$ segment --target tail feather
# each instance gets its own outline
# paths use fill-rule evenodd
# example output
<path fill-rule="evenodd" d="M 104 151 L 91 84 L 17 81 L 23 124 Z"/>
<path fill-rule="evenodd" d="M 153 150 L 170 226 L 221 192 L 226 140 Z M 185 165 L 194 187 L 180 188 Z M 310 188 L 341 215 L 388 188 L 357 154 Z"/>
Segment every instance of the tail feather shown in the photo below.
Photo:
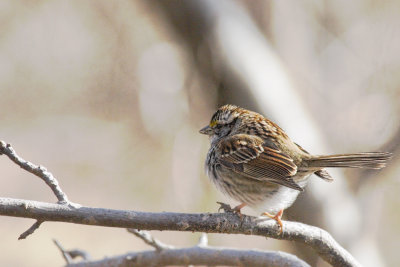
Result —
<path fill-rule="evenodd" d="M 342 154 L 326 156 L 317 156 L 309 161 L 309 167 L 322 168 L 333 167 L 356 168 L 380 169 L 386 166 L 387 161 L 391 159 L 393 153 L 385 152 L 367 152 L 363 153 L 347 154 Z"/>
<path fill-rule="evenodd" d="M 331 182 L 334 180 L 331 176 L 325 169 L 322 169 L 317 171 L 313 174 L 315 174 L 322 179 L 326 181 Z"/>

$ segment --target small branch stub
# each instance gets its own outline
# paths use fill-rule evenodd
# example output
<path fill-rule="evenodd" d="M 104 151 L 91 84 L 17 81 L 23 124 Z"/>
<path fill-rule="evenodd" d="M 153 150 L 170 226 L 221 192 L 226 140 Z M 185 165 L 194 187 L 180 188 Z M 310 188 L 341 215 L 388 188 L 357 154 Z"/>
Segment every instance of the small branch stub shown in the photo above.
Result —
<path fill-rule="evenodd" d="M 34 231 L 40 227 L 40 225 L 45 221 L 41 220 L 37 220 L 33 225 L 19 236 L 18 240 L 20 240 L 24 239 L 28 236 L 34 233 Z"/>
<path fill-rule="evenodd" d="M 208 238 L 206 233 L 202 233 L 199 239 L 199 241 L 197 245 L 197 246 L 202 247 L 207 247 L 208 245 Z"/>
<path fill-rule="evenodd" d="M 167 245 L 156 239 L 147 231 L 140 230 L 134 229 L 129 228 L 128 231 L 144 241 L 147 244 L 153 247 L 158 251 L 164 250 L 167 249 L 172 249 L 175 247 L 168 245 Z"/>

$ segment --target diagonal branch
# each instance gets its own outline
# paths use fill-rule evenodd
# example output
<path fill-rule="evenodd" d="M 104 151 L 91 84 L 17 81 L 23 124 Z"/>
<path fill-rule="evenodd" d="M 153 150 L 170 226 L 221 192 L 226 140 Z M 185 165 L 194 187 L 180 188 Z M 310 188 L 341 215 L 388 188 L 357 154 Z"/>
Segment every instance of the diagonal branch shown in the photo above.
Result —
<path fill-rule="evenodd" d="M 129 228 L 128 231 L 141 239 L 147 244 L 153 247 L 158 251 L 164 250 L 167 249 L 172 249 L 175 247 L 165 244 L 151 236 L 149 232 L 146 231 Z"/>
<path fill-rule="evenodd" d="M 69 203 L 68 197 L 62 190 L 54 176 L 42 166 L 38 166 L 30 162 L 25 160 L 16 154 L 15 150 L 11 146 L 11 145 L 4 142 L 0 140 L 0 155 L 4 154 L 4 155 L 8 156 L 10 160 L 11 160 L 23 169 L 35 175 L 43 180 L 51 189 L 57 198 L 59 203 L 65 203 L 65 204 Z"/>
<path fill-rule="evenodd" d="M 6 155 L 12 161 L 23 169 L 29 172 L 42 179 L 50 188 L 58 199 L 58 203 L 63 204 L 67 204 L 71 206 L 77 205 L 69 201 L 67 196 L 62 190 L 57 180 L 47 169 L 42 166 L 38 166 L 30 162 L 25 160 L 16 154 L 15 150 L 13 149 L 11 145 L 1 140 L 0 141 L 0 155 Z M 19 240 L 24 239 L 28 236 L 32 234 L 37 229 L 38 229 L 43 222 L 42 220 L 37 220 L 32 226 L 20 235 Z"/>
<path fill-rule="evenodd" d="M 37 220 L 33 225 L 19 236 L 18 240 L 20 240 L 24 239 L 28 236 L 34 233 L 34 231 L 40 227 L 40 225 L 45 221 L 41 220 Z"/>
<path fill-rule="evenodd" d="M 279 235 L 279 230 L 276 225 L 275 221 L 263 218 L 243 215 L 241 220 L 237 215 L 229 213 L 203 213 L 195 214 L 163 212 L 159 213 L 119 210 L 85 207 L 84 206 L 76 207 L 65 205 L 7 198 L 0 198 L 0 215 L 29 218 L 46 221 L 55 221 L 91 225 L 112 227 L 131 228 L 145 230 L 161 230 L 215 233 L 238 234 L 253 235 L 300 242 L 309 246 L 317 252 L 321 257 L 334 266 L 360 266 L 360 264 L 343 248 L 335 241 L 329 233 L 319 228 L 296 222 L 283 221 L 283 233 Z"/>
<path fill-rule="evenodd" d="M 84 260 L 89 260 L 91 259 L 90 255 L 86 252 L 82 250 L 74 249 L 76 250 L 66 250 L 61 244 L 61 243 L 54 239 L 53 241 L 58 248 L 62 254 L 67 264 L 69 264 L 73 263 L 73 259 L 77 257 L 81 257 Z"/>

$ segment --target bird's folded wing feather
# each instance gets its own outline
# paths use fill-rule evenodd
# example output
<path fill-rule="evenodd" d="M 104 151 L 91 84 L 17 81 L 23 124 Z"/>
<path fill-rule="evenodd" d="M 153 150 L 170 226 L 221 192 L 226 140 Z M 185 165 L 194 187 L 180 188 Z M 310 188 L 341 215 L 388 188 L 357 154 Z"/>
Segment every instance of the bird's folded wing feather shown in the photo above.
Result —
<path fill-rule="evenodd" d="M 269 144 L 259 137 L 251 135 L 242 134 L 238 134 L 225 139 L 219 143 L 221 153 L 220 158 L 220 163 L 226 167 L 230 168 L 234 171 L 242 174 L 250 178 L 262 181 L 263 180 L 279 184 L 301 191 L 304 191 L 299 185 L 295 183 L 292 177 L 297 173 L 297 167 L 291 158 L 283 153 L 278 149 Z"/>

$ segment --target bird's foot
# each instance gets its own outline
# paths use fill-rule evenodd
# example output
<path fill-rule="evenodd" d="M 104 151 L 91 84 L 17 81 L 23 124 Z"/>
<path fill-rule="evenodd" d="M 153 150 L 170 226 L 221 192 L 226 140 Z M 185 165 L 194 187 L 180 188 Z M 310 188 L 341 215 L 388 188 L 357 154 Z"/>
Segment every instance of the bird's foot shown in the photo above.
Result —
<path fill-rule="evenodd" d="M 224 212 L 229 213 L 233 213 L 237 214 L 242 220 L 243 214 L 241 213 L 241 209 L 247 204 L 241 203 L 240 205 L 236 206 L 233 208 L 228 204 L 220 202 L 217 202 L 220 206 L 218 210 L 218 212 L 222 209 Z"/>
<path fill-rule="evenodd" d="M 229 204 L 227 204 L 222 202 L 218 202 L 216 203 L 220 205 L 219 209 L 218 207 L 218 211 L 219 213 L 221 209 L 222 210 L 226 213 L 233 213 L 234 211 Z"/>
<path fill-rule="evenodd" d="M 270 217 L 270 218 L 275 220 L 279 225 L 279 235 L 282 234 L 283 229 L 283 225 L 281 219 L 283 214 L 283 210 L 284 209 L 280 210 L 277 214 L 273 215 L 267 212 L 262 213 L 261 216 L 266 216 Z"/>

